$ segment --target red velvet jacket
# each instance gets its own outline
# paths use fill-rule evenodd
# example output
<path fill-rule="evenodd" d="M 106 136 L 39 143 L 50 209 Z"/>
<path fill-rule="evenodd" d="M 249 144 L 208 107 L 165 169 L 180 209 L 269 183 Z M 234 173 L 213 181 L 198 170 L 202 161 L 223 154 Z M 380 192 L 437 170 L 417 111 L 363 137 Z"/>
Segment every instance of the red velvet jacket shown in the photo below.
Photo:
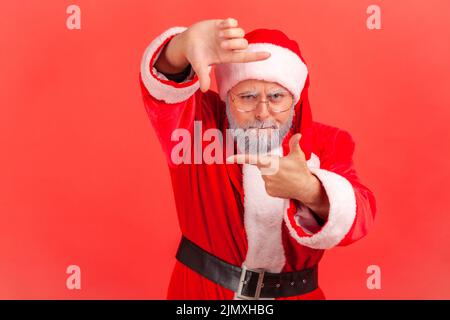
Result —
<path fill-rule="evenodd" d="M 347 131 L 313 121 L 307 97 L 309 77 L 302 93 L 302 97 L 296 108 L 296 113 L 291 130 L 283 142 L 280 155 L 287 154 L 289 150 L 288 143 L 290 136 L 296 132 L 303 133 L 300 145 L 305 154 L 309 169 L 321 181 L 330 202 L 329 220 L 320 222 L 312 211 L 297 201 L 270 197 L 265 192 L 263 181 L 257 168 L 251 165 L 216 163 L 192 163 L 174 164 L 171 158 L 172 149 L 179 141 L 172 141 L 171 135 L 175 129 L 185 129 L 194 140 L 194 121 L 200 121 L 203 133 L 208 129 L 220 129 L 223 133 L 228 127 L 224 103 L 214 91 L 203 93 L 199 90 L 198 78 L 192 70 L 188 78 L 181 83 L 170 81 L 153 66 L 163 47 L 176 34 L 184 31 L 186 27 L 171 27 L 152 41 L 143 55 L 139 79 L 145 108 L 168 160 L 181 233 L 209 252 L 230 263 L 240 266 L 244 263 L 249 267 L 264 268 L 272 272 L 295 271 L 318 264 L 325 250 L 337 246 L 345 246 L 365 236 L 373 222 L 376 210 L 375 200 L 371 191 L 361 183 L 353 166 L 354 141 Z M 173 271 L 167 298 L 172 299 L 233 299 L 234 293 L 204 278 L 177 261 Z M 322 298 L 321 289 L 309 294 L 289 299 Z M 203 150 L 209 141 L 202 141 Z"/>

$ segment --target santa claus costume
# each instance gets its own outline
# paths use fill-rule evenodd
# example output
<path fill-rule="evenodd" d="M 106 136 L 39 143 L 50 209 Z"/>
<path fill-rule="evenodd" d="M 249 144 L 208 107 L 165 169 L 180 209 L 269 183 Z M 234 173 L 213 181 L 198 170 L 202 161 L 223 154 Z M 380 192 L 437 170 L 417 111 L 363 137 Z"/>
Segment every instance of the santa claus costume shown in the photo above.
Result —
<path fill-rule="evenodd" d="M 296 43 L 279 30 L 258 29 L 244 35 L 248 42 L 248 51 L 267 51 L 272 54 L 268 59 L 249 63 L 235 63 L 215 65 L 218 93 L 211 90 L 204 93 L 200 91 L 198 78 L 192 69 L 183 81 L 175 81 L 157 70 L 154 65 L 164 46 L 176 35 L 184 31 L 187 27 L 171 27 L 151 41 L 143 55 L 139 76 L 145 108 L 166 156 L 170 172 L 180 228 L 183 236 L 193 244 L 226 264 L 240 268 L 264 270 L 268 273 L 290 275 L 298 271 L 316 268 L 325 250 L 338 246 L 345 246 L 365 236 L 373 223 L 376 210 L 375 200 L 371 191 L 360 182 L 353 164 L 354 141 L 348 132 L 332 126 L 313 121 L 308 97 L 309 77 L 307 66 Z M 261 173 L 257 167 L 249 164 L 205 163 L 192 163 L 174 164 L 171 158 L 172 147 L 178 142 L 171 139 L 172 132 L 176 129 L 185 129 L 193 134 L 194 121 L 201 121 L 203 132 L 210 128 L 224 131 L 229 128 L 225 104 L 227 91 L 244 79 L 256 79 L 277 82 L 290 91 L 295 101 L 293 124 L 278 150 L 280 156 L 289 154 L 289 138 L 298 131 L 302 134 L 300 145 L 305 155 L 309 169 L 321 182 L 329 200 L 330 205 L 328 219 L 321 222 L 316 214 L 297 200 L 272 197 L 266 193 Z M 174 267 L 167 295 L 167 299 L 236 299 L 238 293 L 202 275 L 178 259 Z M 324 299 L 320 286 L 315 286 L 308 292 L 296 295 L 274 297 L 278 299 Z M 289 281 L 292 286 L 305 285 L 306 279 L 299 284 Z"/>

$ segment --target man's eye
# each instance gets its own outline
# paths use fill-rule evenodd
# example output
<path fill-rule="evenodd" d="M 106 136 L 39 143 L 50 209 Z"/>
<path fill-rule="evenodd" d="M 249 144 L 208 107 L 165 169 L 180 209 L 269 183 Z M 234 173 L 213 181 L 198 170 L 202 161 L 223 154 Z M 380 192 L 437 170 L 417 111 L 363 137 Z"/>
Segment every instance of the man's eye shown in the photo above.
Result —
<path fill-rule="evenodd" d="M 284 97 L 285 96 L 281 93 L 277 93 L 270 96 L 275 99 L 280 99 Z"/>
<path fill-rule="evenodd" d="M 244 100 L 252 100 L 256 98 L 255 96 L 251 95 L 244 95 L 246 96 L 242 96 L 240 97 Z"/>

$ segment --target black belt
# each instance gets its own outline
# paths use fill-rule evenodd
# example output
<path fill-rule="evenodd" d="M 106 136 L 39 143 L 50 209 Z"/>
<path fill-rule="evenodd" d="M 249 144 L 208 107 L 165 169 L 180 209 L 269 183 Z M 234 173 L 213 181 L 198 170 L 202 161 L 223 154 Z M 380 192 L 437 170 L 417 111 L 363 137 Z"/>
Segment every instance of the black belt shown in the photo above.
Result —
<path fill-rule="evenodd" d="M 265 272 L 264 269 L 251 269 L 244 267 L 242 268 L 228 263 L 204 250 L 183 236 L 179 245 L 176 256 L 177 260 L 204 277 L 224 287 L 237 293 L 238 297 L 244 299 L 251 299 L 285 297 L 299 295 L 307 293 L 318 288 L 318 278 L 317 265 L 303 270 L 293 272 L 275 273 Z"/>

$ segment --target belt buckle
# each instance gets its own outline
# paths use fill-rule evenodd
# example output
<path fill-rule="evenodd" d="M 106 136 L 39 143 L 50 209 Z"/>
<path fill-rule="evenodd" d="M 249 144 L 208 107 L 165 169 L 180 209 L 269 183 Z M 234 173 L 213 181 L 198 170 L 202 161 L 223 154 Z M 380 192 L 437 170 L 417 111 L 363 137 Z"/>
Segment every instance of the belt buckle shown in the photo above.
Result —
<path fill-rule="evenodd" d="M 248 268 L 244 265 L 243 264 L 242 268 L 239 284 L 237 292 L 237 298 L 248 300 L 257 300 L 259 299 L 261 290 L 263 286 L 264 275 L 265 273 L 265 269 L 259 268 Z M 258 278 L 257 285 L 254 296 L 247 296 L 242 294 L 242 290 L 244 285 L 245 278 L 247 271 L 251 271 L 257 273 L 258 273 Z"/>

